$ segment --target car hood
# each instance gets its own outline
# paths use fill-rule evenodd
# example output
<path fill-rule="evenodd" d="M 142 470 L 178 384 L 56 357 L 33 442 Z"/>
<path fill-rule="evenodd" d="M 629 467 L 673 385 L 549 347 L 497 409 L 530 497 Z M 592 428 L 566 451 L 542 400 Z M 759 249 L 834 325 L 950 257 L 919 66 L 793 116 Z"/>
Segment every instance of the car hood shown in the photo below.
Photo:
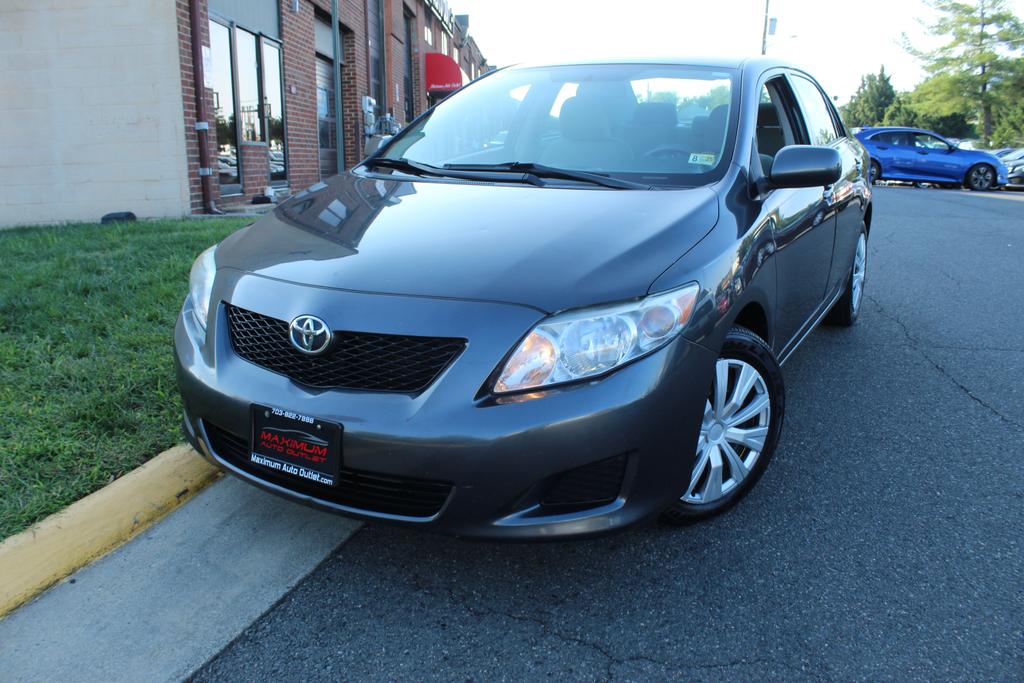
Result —
<path fill-rule="evenodd" d="M 217 268 L 230 268 L 287 281 L 322 287 L 378 293 L 494 301 L 529 305 L 547 312 L 643 296 L 657 276 L 711 231 L 718 218 L 717 194 L 707 188 L 644 191 L 542 187 L 477 183 L 386 180 L 347 173 L 332 178 L 294 196 L 259 221 L 225 240 L 216 253 Z"/>

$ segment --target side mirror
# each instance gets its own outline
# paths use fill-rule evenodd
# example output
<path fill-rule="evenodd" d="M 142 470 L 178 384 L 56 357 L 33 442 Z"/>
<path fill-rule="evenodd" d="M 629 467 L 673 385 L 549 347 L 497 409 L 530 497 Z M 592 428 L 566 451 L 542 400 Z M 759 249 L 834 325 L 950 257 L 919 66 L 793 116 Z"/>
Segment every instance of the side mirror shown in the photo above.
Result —
<path fill-rule="evenodd" d="M 783 148 L 776 154 L 770 171 L 769 184 L 772 188 L 795 188 L 828 186 L 839 180 L 842 174 L 842 161 L 838 151 L 828 147 L 801 145 L 792 145 Z"/>

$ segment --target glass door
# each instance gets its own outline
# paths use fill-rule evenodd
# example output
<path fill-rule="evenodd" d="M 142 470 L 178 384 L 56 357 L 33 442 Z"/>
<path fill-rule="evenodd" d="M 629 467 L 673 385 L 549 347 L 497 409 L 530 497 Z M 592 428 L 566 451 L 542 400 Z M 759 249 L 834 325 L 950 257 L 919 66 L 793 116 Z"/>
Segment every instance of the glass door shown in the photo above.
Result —
<path fill-rule="evenodd" d="M 281 47 L 265 39 L 262 45 L 263 81 L 263 113 L 266 129 L 266 137 L 269 148 L 269 177 L 272 184 L 284 184 L 287 179 L 287 167 L 285 149 L 284 122 L 284 103 L 282 89 L 281 58 Z"/>
<path fill-rule="evenodd" d="M 217 149 L 217 158 L 214 163 L 222 196 L 241 193 L 241 188 L 236 121 L 235 91 L 233 79 L 233 50 L 230 27 L 210 20 L 211 64 L 209 79 L 212 91 Z"/>
<path fill-rule="evenodd" d="M 334 80 L 333 65 L 331 61 L 318 57 L 316 61 L 316 83 L 317 105 L 319 161 L 321 179 L 337 174 L 337 131 L 335 107 Z"/>

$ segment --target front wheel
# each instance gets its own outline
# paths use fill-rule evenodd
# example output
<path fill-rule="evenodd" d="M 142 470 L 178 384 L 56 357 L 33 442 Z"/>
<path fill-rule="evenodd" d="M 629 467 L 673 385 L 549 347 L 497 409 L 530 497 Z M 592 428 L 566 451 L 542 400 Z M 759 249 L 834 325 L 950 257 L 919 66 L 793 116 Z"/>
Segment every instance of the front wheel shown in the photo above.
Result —
<path fill-rule="evenodd" d="M 881 168 L 877 161 L 871 160 L 869 168 L 869 182 L 873 185 L 880 179 L 881 175 Z"/>
<path fill-rule="evenodd" d="M 662 516 L 665 521 L 676 524 L 686 524 L 720 514 L 733 506 L 752 488 L 763 473 L 776 448 L 784 416 L 784 385 L 780 368 L 769 346 L 750 330 L 737 326 L 729 331 L 715 366 L 715 376 L 707 398 L 697 446 L 696 456 L 689 480 L 682 495 Z"/>
<path fill-rule="evenodd" d="M 993 168 L 986 164 L 977 164 L 968 171 L 966 178 L 966 186 L 973 191 L 986 191 L 992 189 L 995 183 L 995 172 Z"/>

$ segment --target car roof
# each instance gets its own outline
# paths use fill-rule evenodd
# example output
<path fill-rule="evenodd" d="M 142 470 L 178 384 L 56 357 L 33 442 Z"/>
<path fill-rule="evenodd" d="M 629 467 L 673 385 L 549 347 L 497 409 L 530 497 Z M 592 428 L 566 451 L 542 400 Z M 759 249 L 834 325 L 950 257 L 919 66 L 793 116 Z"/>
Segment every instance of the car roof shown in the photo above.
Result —
<path fill-rule="evenodd" d="M 881 132 L 917 132 L 926 133 L 942 137 L 944 137 L 935 132 L 927 129 L 909 127 L 893 126 L 880 126 L 878 127 L 861 127 L 859 134 L 873 134 Z"/>
<path fill-rule="evenodd" d="M 635 64 L 647 64 L 689 66 L 735 69 L 763 67 L 763 69 L 779 67 L 803 70 L 782 60 L 760 56 L 718 56 L 696 55 L 683 56 L 677 55 L 663 56 L 640 56 L 620 58 L 587 58 L 514 64 L 508 68 L 529 68 L 555 66 Z"/>

